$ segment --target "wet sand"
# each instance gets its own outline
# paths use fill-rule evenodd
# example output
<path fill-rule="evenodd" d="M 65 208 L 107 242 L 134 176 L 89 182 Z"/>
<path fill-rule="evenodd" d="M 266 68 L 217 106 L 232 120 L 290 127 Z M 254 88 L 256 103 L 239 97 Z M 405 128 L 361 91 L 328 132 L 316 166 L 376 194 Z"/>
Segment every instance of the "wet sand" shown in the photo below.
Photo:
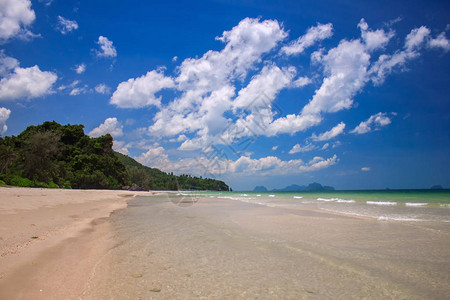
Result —
<path fill-rule="evenodd" d="M 110 220 L 113 245 L 97 266 L 96 271 L 82 295 L 82 299 L 310 299 L 446 299 L 450 292 L 450 224 L 433 222 L 403 222 L 379 221 L 367 218 L 342 215 L 308 208 L 298 209 L 269 207 L 225 199 L 201 198 L 193 205 L 181 208 L 180 203 L 164 197 L 139 198 L 129 203 L 128 209 L 116 212 Z"/>

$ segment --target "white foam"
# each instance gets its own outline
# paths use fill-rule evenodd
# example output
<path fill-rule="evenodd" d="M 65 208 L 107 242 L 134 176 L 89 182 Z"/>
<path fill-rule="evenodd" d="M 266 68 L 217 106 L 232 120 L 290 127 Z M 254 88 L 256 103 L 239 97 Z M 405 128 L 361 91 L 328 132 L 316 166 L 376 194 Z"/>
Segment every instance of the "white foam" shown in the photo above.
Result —
<path fill-rule="evenodd" d="M 275 197 L 275 195 L 271 194 L 272 195 L 268 195 L 268 197 Z"/>
<path fill-rule="evenodd" d="M 258 197 L 261 197 L 261 195 L 259 194 L 255 195 Z"/>
<path fill-rule="evenodd" d="M 293 196 L 293 198 L 297 199 L 301 199 L 304 197 L 300 196 Z"/>
<path fill-rule="evenodd" d="M 366 204 L 373 205 L 397 205 L 397 202 L 381 201 L 366 201 Z"/>
<path fill-rule="evenodd" d="M 245 197 L 249 195 L 245 194 L 240 194 L 240 196 L 244 196 Z"/>
<path fill-rule="evenodd" d="M 331 199 L 323 198 L 317 198 L 318 201 L 332 202 L 333 201 L 340 200 L 337 198 L 329 198 Z"/>
<path fill-rule="evenodd" d="M 440 204 L 441 207 L 450 207 L 450 204 Z"/>
<path fill-rule="evenodd" d="M 405 203 L 406 206 L 417 207 L 426 206 L 429 204 L 427 203 Z"/>
<path fill-rule="evenodd" d="M 340 203 L 355 203 L 355 200 L 350 200 L 338 199 L 337 202 Z"/>
<path fill-rule="evenodd" d="M 381 216 L 376 219 L 379 221 L 413 221 L 415 222 L 420 221 L 424 221 L 420 219 L 411 218 L 401 217 L 393 217 Z"/>

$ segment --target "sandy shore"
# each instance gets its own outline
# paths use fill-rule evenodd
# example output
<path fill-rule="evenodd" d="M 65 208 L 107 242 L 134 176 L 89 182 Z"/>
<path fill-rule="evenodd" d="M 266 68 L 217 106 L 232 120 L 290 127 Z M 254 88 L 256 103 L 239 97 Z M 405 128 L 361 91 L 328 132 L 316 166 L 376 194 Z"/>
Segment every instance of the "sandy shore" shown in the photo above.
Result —
<path fill-rule="evenodd" d="M 113 211 L 125 208 L 132 196 L 144 192 L 97 190 L 70 190 L 48 189 L 13 188 L 1 187 L 0 192 L 0 299 L 75 299 L 80 295 L 93 272 L 96 264 L 106 252 L 111 233 L 105 220 Z"/>

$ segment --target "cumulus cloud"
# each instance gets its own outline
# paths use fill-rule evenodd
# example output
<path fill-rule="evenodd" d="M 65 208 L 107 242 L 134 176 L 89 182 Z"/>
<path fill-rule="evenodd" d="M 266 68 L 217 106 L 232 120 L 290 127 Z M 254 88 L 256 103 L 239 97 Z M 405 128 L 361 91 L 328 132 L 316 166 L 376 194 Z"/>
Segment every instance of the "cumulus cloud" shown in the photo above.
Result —
<path fill-rule="evenodd" d="M 160 107 L 161 97 L 156 97 L 155 94 L 166 88 L 170 88 L 174 86 L 172 78 L 163 76 L 165 75 L 161 72 L 155 71 L 149 71 L 147 74 L 135 79 L 130 79 L 127 81 L 120 83 L 110 99 L 110 103 L 122 108 L 138 108 L 152 105 Z"/>
<path fill-rule="evenodd" d="M 212 164 L 206 157 L 192 158 L 186 158 L 175 161 L 171 160 L 162 146 L 155 144 L 146 148 L 146 151 L 134 159 L 145 165 L 159 168 L 165 171 L 172 171 L 179 174 L 189 172 L 200 175 L 221 175 L 226 174 L 265 175 L 274 175 L 297 174 L 307 172 L 315 171 L 329 167 L 335 164 L 339 161 L 336 155 L 327 159 L 320 157 L 315 157 L 307 163 L 300 159 L 283 161 L 277 157 L 271 156 L 254 159 L 249 156 L 241 156 L 235 160 L 231 160 L 225 157 L 223 159 Z"/>
<path fill-rule="evenodd" d="M 171 137 L 171 141 L 181 143 L 177 150 L 189 150 L 202 149 L 209 144 L 233 146 L 245 137 L 253 138 L 262 135 L 270 137 L 285 134 L 293 135 L 301 131 L 305 131 L 321 123 L 329 114 L 352 108 L 355 98 L 367 84 L 380 85 L 394 69 L 406 70 L 405 66 L 410 60 L 419 57 L 425 46 L 446 49 L 445 34 L 432 39 L 428 28 L 423 26 L 412 30 L 404 39 L 404 44 L 398 49 L 386 54 L 387 46 L 395 35 L 389 24 L 383 29 L 371 29 L 363 18 L 359 23 L 360 37 L 342 40 L 328 49 L 323 48 L 310 55 L 312 66 L 317 69 L 311 74 L 300 74 L 306 69 L 302 66 L 294 66 L 290 61 L 278 59 L 303 52 L 333 34 L 333 24 L 319 24 L 308 29 L 305 35 L 291 42 L 286 41 L 288 34 L 278 21 L 246 18 L 230 30 L 223 33 L 217 40 L 223 42 L 223 47 L 217 51 L 211 50 L 197 57 L 181 60 L 172 74 L 164 75 L 161 68 L 149 72 L 143 76 L 119 83 L 109 102 L 122 108 L 140 108 L 153 105 L 158 109 L 146 133 L 156 138 Z M 276 101 L 280 93 L 287 89 L 296 88 L 312 83 L 312 77 L 319 85 L 308 99 L 289 99 L 299 107 L 294 111 L 283 111 Z M 343 133 L 346 125 L 342 122 L 327 132 L 311 135 L 310 141 L 327 141 Z M 307 147 L 322 150 L 339 146 L 338 142 L 321 146 L 301 143 L 290 151 L 294 152 Z M 383 126 L 386 116 L 380 116 L 366 124 L 369 130 L 375 130 Z M 171 90 L 170 97 L 162 101 L 162 89 Z M 353 133 L 366 130 L 363 125 L 358 129 L 354 129 Z M 290 110 L 295 105 L 289 105 Z"/>
<path fill-rule="evenodd" d="M 12 70 L 19 66 L 19 62 L 17 59 L 7 56 L 4 54 L 4 50 L 1 50 L 0 53 L 0 77 L 6 76 L 6 75 L 10 74 Z"/>
<path fill-rule="evenodd" d="M 11 38 L 19 36 L 29 36 L 33 34 L 27 30 L 27 26 L 28 26 L 36 19 L 35 12 L 31 8 L 31 1 L 27 0 L 2 0 L 0 3 L 0 40 L 6 41 Z"/>
<path fill-rule="evenodd" d="M 113 58 L 117 56 L 117 52 L 115 47 L 113 46 L 113 42 L 108 39 L 108 38 L 103 36 L 99 36 L 97 44 L 101 47 L 100 48 L 101 51 L 96 50 L 97 57 Z"/>
<path fill-rule="evenodd" d="M 318 25 L 313 27 L 309 28 L 305 35 L 302 36 L 288 45 L 283 47 L 281 50 L 282 53 L 288 55 L 293 55 L 303 53 L 305 50 L 307 48 L 322 40 L 329 38 L 333 35 L 333 27 L 331 23 L 326 24 L 322 24 L 318 23 Z"/>
<path fill-rule="evenodd" d="M 276 151 L 277 150 L 279 146 L 277 145 L 272 147 L 272 151 Z"/>
<path fill-rule="evenodd" d="M 82 63 L 80 64 L 75 66 L 73 69 L 77 74 L 81 74 L 85 72 L 86 70 L 86 64 Z"/>
<path fill-rule="evenodd" d="M 0 84 L 0 100 L 9 101 L 7 100 L 28 99 L 40 97 L 48 94 L 51 92 L 51 88 L 57 79 L 57 75 L 51 72 L 41 71 L 37 65 L 32 67 L 26 68 L 16 67 L 13 72 L 1 79 Z"/>
<path fill-rule="evenodd" d="M 100 94 L 109 94 L 111 89 L 110 88 L 110 87 L 103 83 L 96 85 L 95 87 L 95 91 Z"/>
<path fill-rule="evenodd" d="M 2 135 L 7 131 L 7 127 L 6 122 L 8 120 L 11 113 L 12 112 L 8 109 L 3 107 L 0 107 L 0 135 Z"/>
<path fill-rule="evenodd" d="M 67 19 L 61 16 L 58 16 L 58 24 L 57 28 L 60 32 L 60 33 L 64 35 L 74 30 L 77 30 L 78 28 L 79 27 L 77 22 L 76 21 Z"/>
<path fill-rule="evenodd" d="M 105 121 L 96 128 L 95 128 L 87 134 L 92 137 L 97 137 L 102 136 L 108 133 L 112 136 L 114 137 L 118 137 L 123 135 L 123 125 L 116 119 L 118 118 L 107 118 Z"/>
<path fill-rule="evenodd" d="M 404 66 L 408 61 L 414 59 L 420 55 L 419 50 L 423 45 L 426 39 L 430 35 L 430 31 L 426 26 L 422 26 L 419 28 L 413 29 L 407 36 L 405 39 L 405 44 L 403 50 L 395 52 L 393 55 L 388 55 L 384 54 L 380 55 L 379 59 L 372 65 L 369 71 L 371 78 L 375 85 L 381 85 L 385 80 L 386 76 L 390 74 L 396 68 Z"/>
<path fill-rule="evenodd" d="M 129 148 L 132 146 L 129 144 L 124 143 L 126 142 L 114 140 L 113 143 L 113 147 L 114 151 L 121 153 L 125 155 L 129 155 Z"/>
<path fill-rule="evenodd" d="M 306 152 L 311 151 L 317 149 L 317 147 L 315 145 L 308 143 L 306 145 L 302 146 L 299 144 L 294 145 L 292 149 L 289 152 L 289 154 L 293 154 L 301 152 Z"/>
<path fill-rule="evenodd" d="M 364 134 L 370 132 L 374 130 L 378 130 L 382 127 L 389 125 L 391 123 L 391 119 L 388 117 L 386 113 L 381 113 L 380 111 L 380 113 L 370 116 L 367 120 L 360 123 L 356 128 L 351 131 L 351 133 L 358 134 Z"/>
<path fill-rule="evenodd" d="M 428 42 L 428 46 L 431 48 L 440 48 L 446 51 L 450 50 L 450 41 L 446 38 L 445 33 L 446 32 L 443 32 L 440 34 L 435 38 L 429 40 Z"/>
<path fill-rule="evenodd" d="M 380 48 L 384 48 L 392 37 L 394 36 L 394 32 L 390 31 L 386 32 L 382 29 L 374 30 L 370 30 L 368 25 L 364 19 L 362 19 L 358 25 L 361 31 L 361 35 L 363 40 L 365 44 L 366 49 L 370 52 Z"/>
<path fill-rule="evenodd" d="M 370 167 L 363 167 L 362 166 L 361 171 L 367 172 L 371 170 Z"/>
<path fill-rule="evenodd" d="M 339 135 L 343 133 L 346 125 L 345 124 L 344 122 L 341 122 L 330 130 L 318 135 L 313 134 L 311 138 L 312 140 L 317 141 L 326 141 L 334 138 Z"/>

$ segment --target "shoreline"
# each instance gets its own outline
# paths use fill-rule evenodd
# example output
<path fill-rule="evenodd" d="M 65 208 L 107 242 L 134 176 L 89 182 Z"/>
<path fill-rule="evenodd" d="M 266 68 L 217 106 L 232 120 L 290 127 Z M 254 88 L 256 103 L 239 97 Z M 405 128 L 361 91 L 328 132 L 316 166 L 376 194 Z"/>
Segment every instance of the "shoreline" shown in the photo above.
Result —
<path fill-rule="evenodd" d="M 150 192 L 110 190 L 75 190 L 9 187 L 0 187 L 0 299 L 51 299 L 75 298 L 82 293 L 89 280 L 91 272 L 95 269 L 95 265 L 107 251 L 111 237 L 111 231 L 106 221 L 115 211 L 127 208 L 128 201 L 132 200 L 134 195 L 146 194 Z"/>

